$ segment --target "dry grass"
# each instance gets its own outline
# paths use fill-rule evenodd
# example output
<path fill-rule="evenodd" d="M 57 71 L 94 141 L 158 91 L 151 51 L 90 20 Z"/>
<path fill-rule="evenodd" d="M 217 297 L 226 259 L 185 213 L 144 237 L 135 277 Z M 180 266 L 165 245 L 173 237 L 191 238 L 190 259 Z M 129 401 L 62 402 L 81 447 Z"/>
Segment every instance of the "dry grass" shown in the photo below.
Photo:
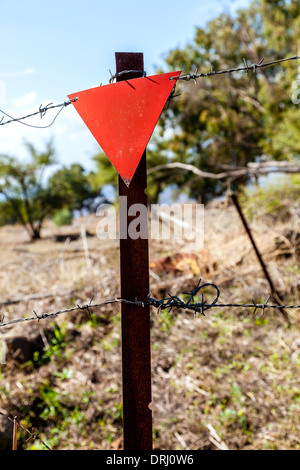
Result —
<path fill-rule="evenodd" d="M 279 312 L 266 309 L 264 317 L 254 316 L 248 309 L 208 310 L 206 317 L 194 317 L 190 314 L 162 312 L 159 317 L 152 311 L 153 427 L 154 447 L 158 449 L 300 449 L 300 407 L 299 362 L 295 353 L 299 333 L 300 311 L 290 311 L 293 325 L 288 328 Z M 23 334 L 31 338 L 42 333 L 42 339 L 50 352 L 46 358 L 40 354 L 40 365 L 29 362 L 21 364 L 16 351 L 8 354 L 6 364 L 1 366 L 1 395 L 0 408 L 18 416 L 26 426 L 35 426 L 52 449 L 117 449 L 121 447 L 122 428 L 120 331 L 120 313 L 115 306 L 99 309 L 91 319 L 85 311 L 61 316 L 54 323 L 46 321 L 28 323 L 2 332 L 6 338 Z M 5 227 L 0 230 L 1 255 L 0 292 L 3 300 L 39 293 L 52 293 L 53 297 L 1 307 L 6 320 L 30 314 L 33 309 L 39 313 L 85 303 L 94 295 L 94 302 L 119 295 L 119 261 L 118 242 L 101 242 L 95 237 L 88 237 L 88 255 L 84 250 L 82 239 L 61 243 L 53 241 L 52 234 L 57 231 L 49 222 L 40 241 L 30 244 L 20 227 Z M 177 271 L 168 273 L 155 270 L 151 273 L 151 293 L 159 298 L 169 292 L 176 294 L 193 287 L 201 276 L 203 282 L 215 282 L 221 290 L 220 302 L 249 302 L 266 298 L 268 287 L 234 208 L 209 206 L 205 213 L 205 251 L 198 265 L 181 264 Z M 286 303 L 299 303 L 300 262 L 295 251 L 290 245 L 290 257 L 278 257 L 274 241 L 287 228 L 299 231 L 299 217 L 295 216 L 284 222 L 265 219 L 253 220 L 252 229 L 276 286 L 284 292 Z M 156 242 L 150 245 L 150 259 L 174 254 L 174 247 Z M 88 232 L 95 233 L 97 220 L 91 216 L 59 231 L 80 231 L 80 224 L 84 223 Z M 25 443 L 25 436 L 19 436 L 24 448 L 42 448 L 38 441 Z M 59 348 L 54 348 L 52 339 L 54 334 Z"/>

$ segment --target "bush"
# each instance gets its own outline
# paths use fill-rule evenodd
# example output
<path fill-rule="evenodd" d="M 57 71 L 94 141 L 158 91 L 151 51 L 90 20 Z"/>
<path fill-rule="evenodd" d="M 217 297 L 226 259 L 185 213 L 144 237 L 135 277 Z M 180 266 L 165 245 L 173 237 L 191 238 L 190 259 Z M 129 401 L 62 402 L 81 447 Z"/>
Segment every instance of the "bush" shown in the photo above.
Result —
<path fill-rule="evenodd" d="M 54 216 L 52 220 L 55 225 L 58 226 L 69 225 L 72 223 L 73 217 L 72 211 L 69 210 L 71 209 L 66 208 L 62 208 L 64 209 L 59 210 Z"/>
<path fill-rule="evenodd" d="M 272 221 L 279 220 L 286 221 L 290 218 L 292 213 L 291 210 L 294 207 L 298 207 L 300 194 L 300 185 L 296 179 L 291 179 L 290 183 L 274 186 L 270 185 L 263 187 L 254 187 L 245 191 L 241 196 L 241 202 L 244 209 L 245 209 L 247 218 L 251 221 L 257 217 L 263 217 Z"/>

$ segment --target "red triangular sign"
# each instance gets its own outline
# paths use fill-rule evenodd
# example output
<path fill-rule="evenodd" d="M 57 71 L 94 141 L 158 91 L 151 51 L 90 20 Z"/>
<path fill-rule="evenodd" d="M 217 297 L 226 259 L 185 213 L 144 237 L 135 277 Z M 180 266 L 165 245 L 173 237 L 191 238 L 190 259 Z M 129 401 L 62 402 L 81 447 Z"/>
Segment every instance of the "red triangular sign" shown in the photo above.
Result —
<path fill-rule="evenodd" d="M 126 184 L 129 185 L 162 111 L 181 72 L 169 73 L 134 79 L 94 88 L 68 95 L 70 100 L 78 99 L 72 103 L 79 114 Z"/>

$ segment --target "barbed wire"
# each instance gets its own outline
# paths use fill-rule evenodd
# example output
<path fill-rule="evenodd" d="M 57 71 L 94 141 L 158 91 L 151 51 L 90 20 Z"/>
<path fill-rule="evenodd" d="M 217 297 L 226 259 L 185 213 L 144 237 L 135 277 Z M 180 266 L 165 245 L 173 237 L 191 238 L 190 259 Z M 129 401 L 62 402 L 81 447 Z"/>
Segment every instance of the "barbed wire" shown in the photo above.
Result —
<path fill-rule="evenodd" d="M 202 73 L 198 73 L 198 67 L 194 73 L 190 73 L 182 74 L 178 77 L 170 77 L 170 80 L 174 80 L 176 79 L 186 81 L 194 80 L 196 82 L 198 78 L 208 77 L 211 76 L 225 74 L 229 74 L 242 71 L 246 71 L 248 73 L 251 69 L 255 73 L 258 69 L 267 67 L 288 61 L 299 60 L 300 56 L 292 56 L 294 57 L 285 58 L 267 62 L 264 63 L 264 57 L 257 63 L 248 64 L 246 60 L 247 59 L 243 59 L 245 66 L 215 71 L 212 68 L 210 72 Z"/>
<path fill-rule="evenodd" d="M 121 72 L 115 73 L 114 76 L 110 70 L 109 71 L 111 76 L 109 80 L 109 84 L 111 84 L 115 81 L 114 80 L 121 76 L 128 74 L 130 75 L 133 74 L 142 74 L 143 77 L 146 77 L 147 74 L 146 71 L 140 70 L 125 70 Z"/>
<path fill-rule="evenodd" d="M 13 417 L 0 411 L 0 415 L 7 419 L 9 421 L 14 425 L 13 433 L 13 437 L 15 437 L 15 433 L 18 427 L 20 428 L 29 435 L 28 439 L 25 441 L 27 442 L 32 439 L 34 440 L 38 440 L 45 446 L 47 450 L 51 450 L 49 446 L 44 442 L 38 433 L 34 432 L 34 428 L 33 427 L 31 431 L 20 423 L 17 416 Z"/>
<path fill-rule="evenodd" d="M 78 100 L 78 98 L 73 99 L 57 105 L 50 103 L 44 107 L 40 106 L 38 111 L 19 118 L 15 118 L 4 111 L 0 109 L 0 112 L 4 115 L 0 121 L 0 126 L 2 126 L 15 122 L 34 128 L 46 128 L 51 127 L 63 109 L 73 102 Z M 215 71 L 211 69 L 211 72 L 201 73 L 198 74 L 198 67 L 194 73 L 181 74 L 179 77 L 170 77 L 170 81 L 176 79 L 186 81 L 194 80 L 196 83 L 198 78 L 200 78 L 224 74 L 229 74 L 242 71 L 246 71 L 247 73 L 251 70 L 255 73 L 257 69 L 263 68 L 289 61 L 299 60 L 300 56 L 292 56 L 294 57 L 285 58 L 267 62 L 264 63 L 264 57 L 257 63 L 248 64 L 245 58 L 244 60 L 245 66 Z M 39 126 L 26 123 L 22 121 L 40 114 L 41 119 L 49 111 L 56 108 L 60 108 L 50 124 L 43 126 Z M 140 73 L 145 77 L 147 72 L 138 70 L 125 70 L 114 75 L 110 72 L 111 76 L 109 80 L 109 84 L 112 84 L 115 79 L 124 74 Z M 168 104 L 171 99 L 179 95 L 180 94 L 174 95 L 174 90 L 173 90 L 168 100 Z M 3 122 L 5 116 L 10 119 Z"/>
<path fill-rule="evenodd" d="M 47 313 L 38 314 L 33 310 L 34 315 L 30 317 L 14 319 L 4 323 L 4 315 L 0 323 L 0 327 L 4 327 L 11 326 L 18 323 L 52 318 L 62 314 L 77 311 L 86 311 L 91 316 L 91 309 L 111 304 L 118 304 L 122 303 L 140 307 L 150 306 L 156 308 L 158 313 L 163 310 L 173 311 L 172 309 L 193 311 L 195 317 L 199 314 L 205 316 L 204 312 L 212 308 L 234 307 L 241 308 L 253 308 L 253 316 L 260 308 L 263 315 L 266 308 L 279 309 L 299 309 L 300 305 L 285 305 L 269 304 L 270 294 L 264 302 L 258 303 L 253 300 L 252 303 L 243 304 L 235 303 L 219 303 L 220 291 L 216 284 L 209 282 L 201 283 L 201 278 L 197 284 L 191 291 L 183 292 L 178 295 L 185 295 L 189 297 L 185 301 L 177 295 L 168 294 L 168 298 L 157 299 L 152 297 L 150 292 L 145 301 L 141 301 L 136 299 L 133 301 L 120 298 L 109 299 L 96 303 L 92 303 L 93 296 L 87 304 L 83 305 L 78 304 L 74 307 L 68 308 Z M 13 425 L 13 449 L 17 450 L 17 444 L 16 440 L 18 427 L 28 434 L 27 442 L 32 439 L 40 441 L 42 445 L 44 445 L 47 450 L 51 450 L 49 446 L 44 442 L 39 433 L 35 432 L 34 427 L 30 430 L 24 426 L 19 422 L 17 417 L 0 411 L 0 415 L 10 421 Z M 208 303 L 204 298 L 204 292 L 208 289 L 214 290 L 214 299 Z M 201 296 L 201 302 L 194 302 L 195 297 Z"/>
<path fill-rule="evenodd" d="M 35 128 L 46 128 L 51 127 L 63 109 L 72 103 L 78 100 L 78 98 L 75 98 L 60 104 L 54 105 L 50 103 L 43 108 L 40 104 L 39 110 L 35 112 L 19 118 L 15 118 L 7 113 L 0 109 L 0 113 L 4 115 L 0 121 L 0 126 L 5 126 L 3 125 L 9 124 L 13 122 L 19 122 L 20 124 Z M 37 115 L 40 115 L 41 118 L 43 118 L 49 110 L 55 109 L 56 108 L 60 108 L 59 110 L 53 119 L 51 123 L 45 126 L 40 126 L 29 124 L 21 121 Z M 3 122 L 4 116 L 8 117 L 10 119 Z"/>
<path fill-rule="evenodd" d="M 201 279 L 195 288 L 190 292 L 181 293 L 190 297 L 187 301 L 182 300 L 179 296 L 169 294 L 168 298 L 158 299 L 152 298 L 150 293 L 145 301 L 137 300 L 132 301 L 127 299 L 117 298 L 105 300 L 97 303 L 92 303 L 93 297 L 86 305 L 80 305 L 51 312 L 39 314 L 33 310 L 33 316 L 14 319 L 4 322 L 5 315 L 2 316 L 0 323 L 0 328 L 11 326 L 15 324 L 33 321 L 35 320 L 39 321 L 45 319 L 54 318 L 62 314 L 74 312 L 80 310 L 85 311 L 91 316 L 91 310 L 97 308 L 112 304 L 126 304 L 141 307 L 150 306 L 156 308 L 158 313 L 163 310 L 168 310 L 169 312 L 174 309 L 193 311 L 196 318 L 197 312 L 205 316 L 205 311 L 214 308 L 223 308 L 227 307 L 234 308 L 253 308 L 253 316 L 259 308 L 263 315 L 266 308 L 277 309 L 299 309 L 300 305 L 289 305 L 269 304 L 270 296 L 268 296 L 265 302 L 259 303 L 252 300 L 252 303 L 219 303 L 220 291 L 218 287 L 213 283 L 207 283 L 201 284 Z M 215 297 L 213 301 L 209 303 L 204 299 L 204 293 L 199 291 L 207 288 L 211 288 L 215 290 Z M 194 298 L 200 293 L 201 297 L 201 302 L 194 302 Z"/>

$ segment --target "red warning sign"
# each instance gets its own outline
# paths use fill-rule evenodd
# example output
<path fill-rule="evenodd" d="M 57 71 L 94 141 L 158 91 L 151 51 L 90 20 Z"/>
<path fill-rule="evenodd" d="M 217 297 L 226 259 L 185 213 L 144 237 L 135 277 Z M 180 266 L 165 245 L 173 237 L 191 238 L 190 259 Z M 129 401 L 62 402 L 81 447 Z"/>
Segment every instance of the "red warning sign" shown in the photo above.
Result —
<path fill-rule="evenodd" d="M 69 100 L 78 99 L 72 103 L 83 120 L 126 184 L 129 185 L 162 111 L 181 72 L 169 73 L 134 79 L 94 88 L 68 95 Z"/>

